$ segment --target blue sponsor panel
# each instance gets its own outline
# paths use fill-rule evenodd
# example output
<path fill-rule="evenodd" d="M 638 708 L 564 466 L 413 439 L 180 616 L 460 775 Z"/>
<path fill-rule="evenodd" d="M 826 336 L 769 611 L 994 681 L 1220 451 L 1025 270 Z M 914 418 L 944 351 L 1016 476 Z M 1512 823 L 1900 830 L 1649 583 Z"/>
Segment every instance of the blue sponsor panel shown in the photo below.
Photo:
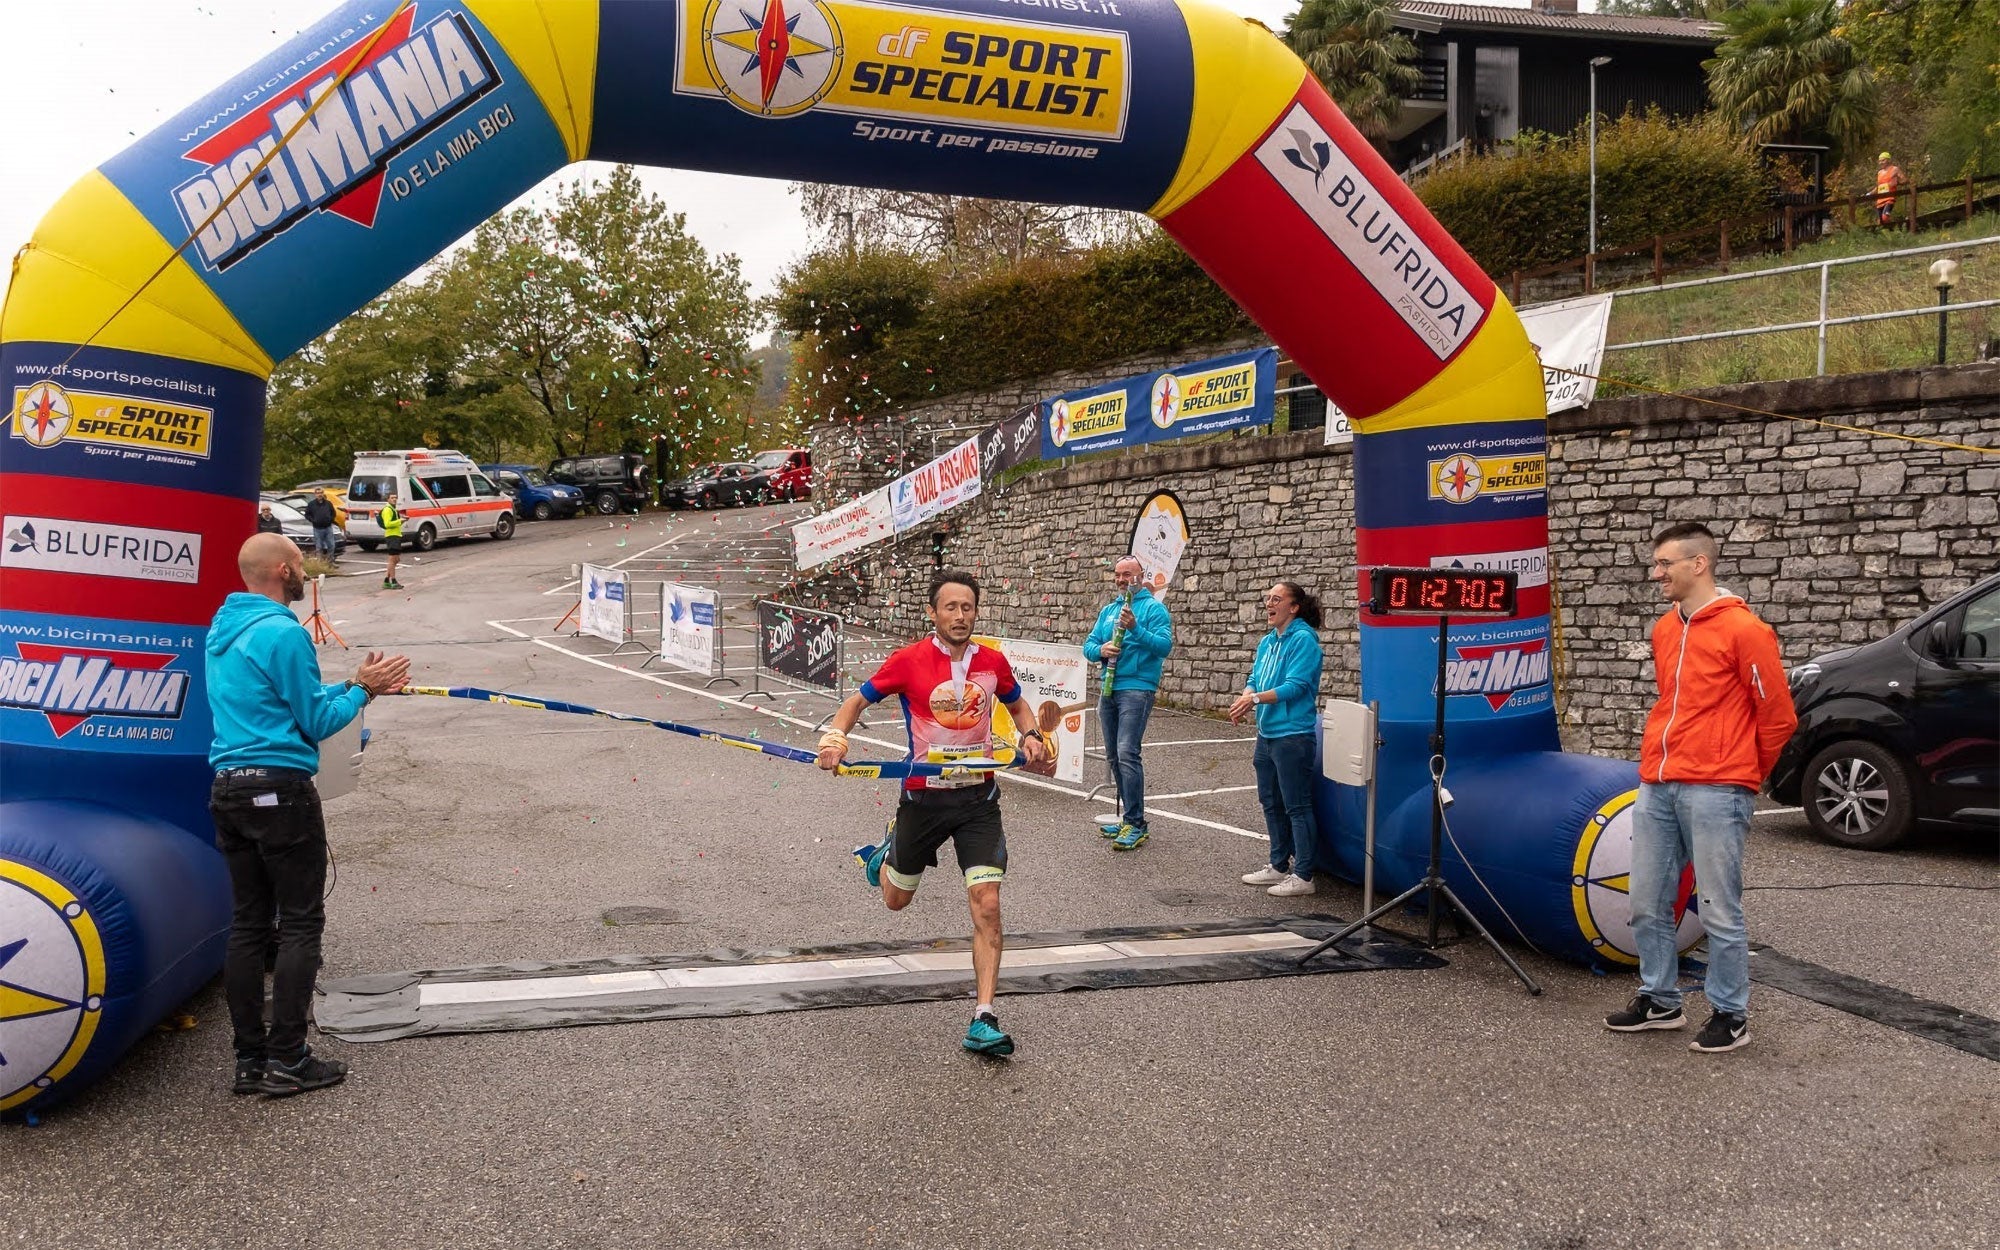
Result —
<path fill-rule="evenodd" d="M 106 163 L 102 171 L 171 243 L 192 239 L 183 256 L 272 358 L 282 358 L 397 281 L 568 160 L 564 143 L 532 88 L 483 24 L 463 6 L 421 0 L 405 9 L 362 3 L 346 5 Z"/>
<path fill-rule="evenodd" d="M 1145 441 L 1165 441 L 1225 430 L 1267 424 L 1274 421 L 1277 353 L 1274 348 L 1264 348 L 1199 362 L 1193 365 L 1148 375 L 1137 382 L 1145 389 L 1147 418 L 1136 432 Z"/>
<path fill-rule="evenodd" d="M 129 351 L 43 342 L 12 342 L 0 346 L 0 386 L 9 407 L 5 431 L 0 437 L 0 473 L 29 473 L 180 489 L 247 499 L 256 496 L 261 476 L 261 431 L 266 393 L 265 380 L 238 371 Z"/>
<path fill-rule="evenodd" d="M 1367 529 L 1449 525 L 1540 518 L 1546 515 L 1546 422 L 1536 421 L 1473 423 L 1374 433 L 1355 433 L 1356 526 Z"/>
<path fill-rule="evenodd" d="M 1133 421 L 1143 421 L 1142 399 L 1135 400 L 1136 389 L 1130 381 L 1088 390 L 1071 392 L 1039 405 L 1043 459 L 1053 459 L 1131 445 Z"/>
<path fill-rule="evenodd" d="M 1474 750 L 1510 751 L 1556 749 L 1553 712 L 1552 653 L 1549 617 L 1539 616 L 1503 621 L 1453 621 L 1446 634 L 1446 727 L 1456 746 Z M 1432 724 L 1436 712 L 1437 627 L 1432 622 L 1393 626 L 1363 624 L 1362 698 L 1381 701 L 1381 720 Z M 1531 729 L 1533 720 L 1546 724 L 1546 734 Z"/>
<path fill-rule="evenodd" d="M 591 158 L 760 176 L 1143 210 L 1160 198 L 1180 164 L 1192 106 L 1193 56 L 1185 24 L 1174 5 L 1077 0 L 1066 5 L 974 0 L 890 3 L 873 0 L 678 0 L 674 3 L 612 2 L 602 5 Z"/>

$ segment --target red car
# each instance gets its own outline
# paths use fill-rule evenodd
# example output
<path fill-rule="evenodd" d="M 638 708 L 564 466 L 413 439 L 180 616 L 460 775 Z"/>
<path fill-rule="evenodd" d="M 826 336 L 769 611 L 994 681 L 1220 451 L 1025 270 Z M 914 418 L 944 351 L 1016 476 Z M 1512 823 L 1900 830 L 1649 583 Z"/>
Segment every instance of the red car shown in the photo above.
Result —
<path fill-rule="evenodd" d="M 754 466 L 768 477 L 767 497 L 774 501 L 788 501 L 810 497 L 813 474 L 810 451 L 798 448 L 783 448 L 759 452 L 753 459 Z"/>

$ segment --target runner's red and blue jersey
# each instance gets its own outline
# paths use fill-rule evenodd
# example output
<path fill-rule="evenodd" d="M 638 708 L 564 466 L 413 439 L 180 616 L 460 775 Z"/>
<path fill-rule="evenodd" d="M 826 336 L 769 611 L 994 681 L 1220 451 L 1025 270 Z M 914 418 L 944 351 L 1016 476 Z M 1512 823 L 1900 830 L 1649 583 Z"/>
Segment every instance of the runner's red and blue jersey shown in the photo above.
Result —
<path fill-rule="evenodd" d="M 894 694 L 900 698 L 910 743 L 910 759 L 925 760 L 934 748 L 984 755 L 991 740 L 993 706 L 1011 704 L 1023 696 L 1007 659 L 997 650 L 969 642 L 961 659 L 955 662 L 934 635 L 892 653 L 858 692 L 872 704 Z M 949 789 L 991 783 L 991 770 L 946 778 L 908 778 L 903 785 L 906 790 Z"/>

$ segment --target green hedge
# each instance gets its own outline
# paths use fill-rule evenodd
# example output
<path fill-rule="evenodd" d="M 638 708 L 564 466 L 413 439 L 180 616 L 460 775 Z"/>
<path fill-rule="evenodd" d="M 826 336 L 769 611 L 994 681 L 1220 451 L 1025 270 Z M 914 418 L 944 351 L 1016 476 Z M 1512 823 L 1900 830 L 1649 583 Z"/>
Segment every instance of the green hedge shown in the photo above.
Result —
<path fill-rule="evenodd" d="M 1151 352 L 1172 352 L 1253 332 L 1253 322 L 1169 238 L 1157 232 L 1139 243 L 1051 260 L 1035 260 L 955 286 L 939 287 L 934 271 L 913 258 L 892 252 L 826 253 L 809 258 L 783 277 L 770 308 L 781 325 L 804 345 L 787 402 L 807 420 L 867 414 L 945 394 L 991 389 L 1009 381 Z"/>
<path fill-rule="evenodd" d="M 1757 161 L 1725 127 L 1706 119 L 1676 122 L 1657 114 L 1629 115 L 1599 126 L 1597 152 L 1600 249 L 1614 248 L 1769 209 L 1770 183 Z M 1433 214 L 1489 273 L 1501 278 L 1513 271 L 1574 259 L 1586 253 L 1588 242 L 1589 162 L 1585 129 L 1568 137 L 1527 134 L 1516 144 L 1516 154 L 1475 158 L 1445 167 L 1417 184 L 1416 192 Z"/>

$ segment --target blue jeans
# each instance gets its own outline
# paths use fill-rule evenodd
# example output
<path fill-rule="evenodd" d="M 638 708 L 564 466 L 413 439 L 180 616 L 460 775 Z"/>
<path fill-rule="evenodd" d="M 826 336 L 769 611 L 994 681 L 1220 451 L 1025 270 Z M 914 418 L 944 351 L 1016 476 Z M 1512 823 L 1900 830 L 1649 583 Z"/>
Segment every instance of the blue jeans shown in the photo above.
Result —
<path fill-rule="evenodd" d="M 1704 991 L 1714 1011 L 1747 1015 L 1749 983 L 1747 934 L 1741 904 L 1741 872 L 1744 843 L 1755 806 L 1754 792 L 1737 786 L 1667 782 L 1641 785 L 1634 810 L 1630 887 L 1632 925 L 1640 959 L 1643 992 L 1661 1004 L 1676 1005 L 1682 1000 L 1677 981 L 1679 959 L 1674 908 L 1685 864 L 1693 863 L 1701 919 L 1708 936 L 1709 955 Z"/>
<path fill-rule="evenodd" d="M 318 555 L 331 556 L 335 550 L 334 526 L 328 526 L 315 526 L 313 530 L 315 548 Z"/>
<path fill-rule="evenodd" d="M 1143 736 L 1156 696 L 1155 690 L 1118 690 L 1108 697 L 1100 697 L 1099 708 L 1110 780 L 1117 792 L 1123 823 L 1145 829 L 1144 782 L 1141 749 Z"/>
<path fill-rule="evenodd" d="M 1289 871 L 1305 880 L 1313 879 L 1318 839 L 1313 800 L 1315 773 L 1315 734 L 1307 733 L 1270 738 L 1258 736 L 1253 758 L 1259 796 L 1270 841 L 1270 866 L 1279 871 Z"/>

